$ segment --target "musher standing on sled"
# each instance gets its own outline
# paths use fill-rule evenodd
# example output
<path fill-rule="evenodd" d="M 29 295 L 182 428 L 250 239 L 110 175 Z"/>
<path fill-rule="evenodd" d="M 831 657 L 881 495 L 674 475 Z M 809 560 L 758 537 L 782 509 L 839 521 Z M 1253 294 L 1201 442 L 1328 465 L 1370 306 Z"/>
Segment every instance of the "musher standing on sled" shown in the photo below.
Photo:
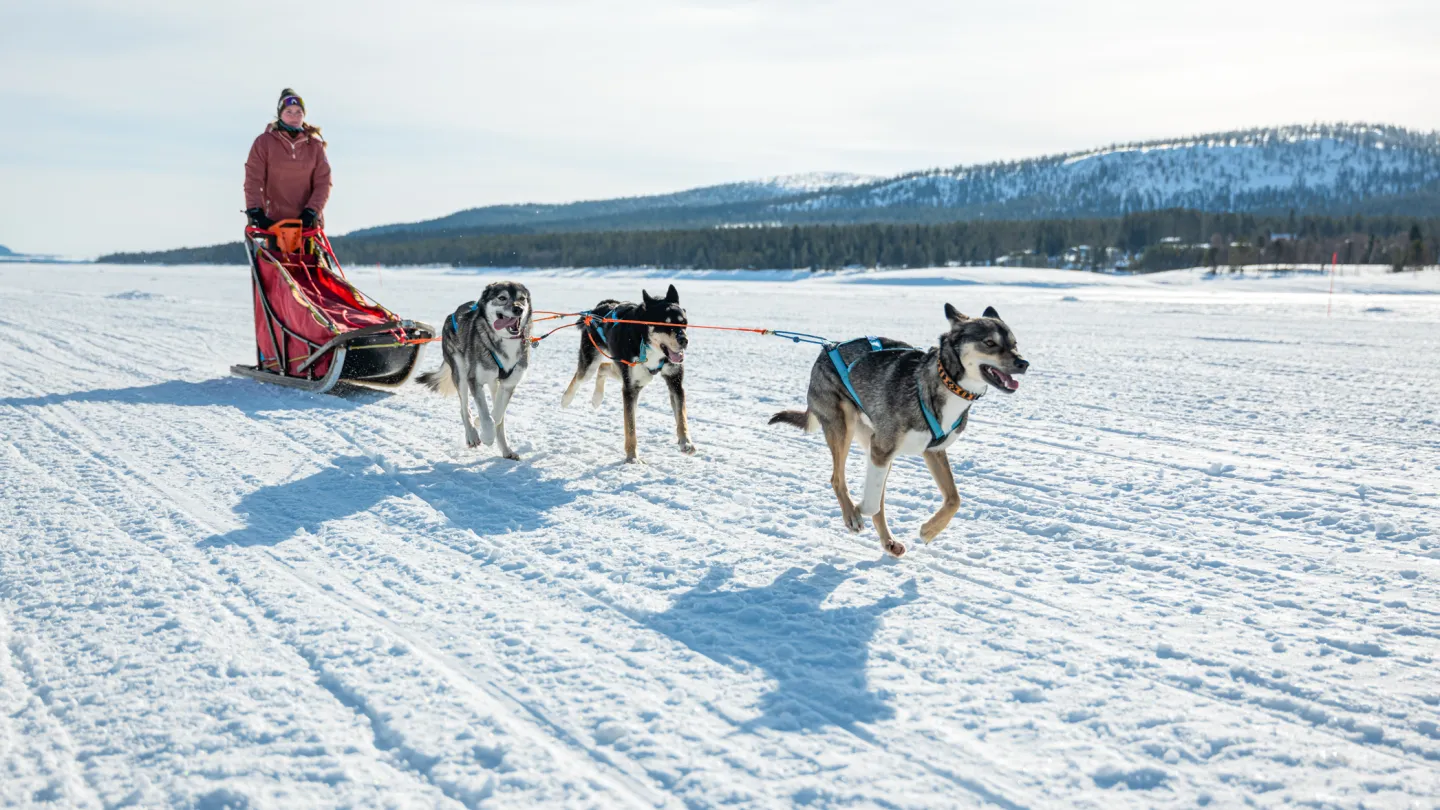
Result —
<path fill-rule="evenodd" d="M 251 225 L 258 228 L 269 228 L 276 220 L 300 219 L 304 229 L 309 230 L 323 224 L 323 212 L 331 190 L 331 171 L 320 129 L 306 122 L 304 101 L 291 89 L 285 88 L 277 104 L 277 117 L 254 142 L 245 165 L 244 193 L 247 216 Z"/>

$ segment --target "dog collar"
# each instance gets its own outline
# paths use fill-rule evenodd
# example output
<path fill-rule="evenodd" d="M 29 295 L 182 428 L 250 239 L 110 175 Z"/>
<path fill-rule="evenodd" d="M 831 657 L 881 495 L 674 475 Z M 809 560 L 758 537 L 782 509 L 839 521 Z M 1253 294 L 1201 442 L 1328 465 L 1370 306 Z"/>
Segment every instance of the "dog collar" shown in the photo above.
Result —
<path fill-rule="evenodd" d="M 948 374 L 943 365 L 943 361 L 937 356 L 937 366 L 940 379 L 947 389 L 954 394 L 968 401 L 974 401 L 979 399 L 984 394 L 975 394 L 965 389 L 956 383 Z"/>

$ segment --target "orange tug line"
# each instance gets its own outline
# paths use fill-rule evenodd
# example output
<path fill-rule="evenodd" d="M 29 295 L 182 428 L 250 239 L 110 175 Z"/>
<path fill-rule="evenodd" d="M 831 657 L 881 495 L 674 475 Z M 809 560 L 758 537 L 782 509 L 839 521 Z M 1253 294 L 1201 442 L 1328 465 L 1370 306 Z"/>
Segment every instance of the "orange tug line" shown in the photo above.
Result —
<path fill-rule="evenodd" d="M 588 325 L 594 321 L 655 326 L 675 326 L 673 323 L 656 322 L 611 318 L 602 318 L 586 312 L 563 313 L 550 311 L 533 310 L 531 314 L 539 314 L 546 317 L 532 319 L 532 323 L 542 322 L 569 317 L 577 317 L 581 319 L 558 327 L 538 337 L 528 338 L 533 346 L 546 338 L 561 330 L 583 324 Z M 746 332 L 758 334 L 771 334 L 771 330 L 758 328 L 686 324 L 683 328 Z M 403 339 L 404 343 L 412 345 L 440 341 L 441 336 L 431 338 Z M 595 341 L 594 335 L 587 335 L 600 353 L 608 359 L 616 360 L 602 350 Z M 615 360 L 633 366 L 638 364 L 631 361 Z"/>

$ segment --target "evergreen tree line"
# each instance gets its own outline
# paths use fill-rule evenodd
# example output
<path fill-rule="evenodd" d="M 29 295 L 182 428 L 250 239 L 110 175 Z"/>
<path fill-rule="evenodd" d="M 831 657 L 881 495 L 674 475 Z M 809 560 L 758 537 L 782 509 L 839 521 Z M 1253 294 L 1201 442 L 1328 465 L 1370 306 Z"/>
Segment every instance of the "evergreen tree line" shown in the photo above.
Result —
<path fill-rule="evenodd" d="M 855 266 L 892 268 L 1005 263 L 1036 266 L 1109 267 L 1119 263 L 1143 271 L 1189 266 L 1325 263 L 1335 254 L 1342 263 L 1390 264 L 1397 267 L 1434 264 L 1440 239 L 1440 220 L 1393 216 L 1274 216 L 1173 209 L 1132 214 L 1117 218 L 957 222 L 926 224 L 864 224 L 536 233 L 457 232 L 380 234 L 332 239 L 342 264 L 428 265 L 522 267 L 650 266 L 683 269 L 836 269 Z M 149 253 L 123 253 L 101 257 L 102 263 L 233 264 L 245 261 L 240 243 Z"/>

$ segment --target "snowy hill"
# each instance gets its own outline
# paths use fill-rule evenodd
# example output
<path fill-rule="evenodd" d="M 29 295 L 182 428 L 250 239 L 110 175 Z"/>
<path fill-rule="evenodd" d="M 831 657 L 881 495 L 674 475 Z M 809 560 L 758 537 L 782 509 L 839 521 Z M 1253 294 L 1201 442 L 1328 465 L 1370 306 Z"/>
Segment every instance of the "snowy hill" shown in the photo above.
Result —
<path fill-rule="evenodd" d="M 644 391 L 637 418 L 643 464 L 623 464 L 618 385 L 599 409 L 558 407 L 579 339 L 569 330 L 542 344 L 506 418 L 522 462 L 464 446 L 455 404 L 418 387 L 320 397 L 229 376 L 228 364 L 254 358 L 249 272 L 243 267 L 0 266 L 0 334 L 10 347 L 0 385 L 0 807 L 113 808 L 827 808 L 1139 810 L 1206 807 L 1432 808 L 1440 791 L 1440 680 L 1435 663 L 1440 627 L 1440 366 L 1422 359 L 1440 321 L 1440 274 L 1348 269 L 1330 302 L 1324 275 L 1213 277 L 1192 270 L 1133 278 L 1048 270 L 954 268 L 848 274 L 683 274 L 675 280 L 693 323 L 783 328 L 836 337 L 880 334 L 930 346 L 943 327 L 942 300 L 971 313 L 995 304 L 1034 365 L 1015 395 L 986 394 L 950 456 L 963 503 L 947 531 L 897 560 L 883 558 L 872 530 L 853 536 L 841 523 L 823 438 L 765 425 L 774 411 L 801 405 L 816 348 L 757 334 L 691 330 L 685 377 L 696 456 L 678 453 L 663 385 Z M 436 323 L 496 273 L 446 269 L 355 269 L 350 277 L 404 315 Z M 506 271 L 527 283 L 538 307 L 568 311 L 666 286 L 621 272 Z M 885 507 L 896 535 L 909 542 L 942 500 L 923 462 L 905 457 L 890 474 Z M 852 488 L 865 474 L 859 452 L 849 457 Z"/>
<path fill-rule="evenodd" d="M 421 231 L 529 227 L 560 222 L 580 223 L 659 210 L 705 209 L 785 198 L 873 182 L 879 178 L 833 171 L 776 177 L 699 188 L 668 194 L 560 204 L 527 204 L 490 206 L 465 210 L 435 220 L 362 229 L 347 235 L 365 236 L 407 231 Z"/>
<path fill-rule="evenodd" d="M 1015 218 L 1113 216 L 1139 210 L 1186 208 L 1211 211 L 1250 211 L 1359 212 L 1387 199 L 1433 189 L 1440 178 L 1440 136 L 1371 125 L 1313 125 L 1219 133 L 1176 140 L 1126 144 L 1023 161 L 919 172 L 852 189 L 831 189 L 804 200 L 776 205 L 777 210 L 865 209 L 908 207 L 944 208 L 967 213 Z"/>
<path fill-rule="evenodd" d="M 723 224 L 957 220 L 979 218 L 1027 219 L 1118 216 L 1133 211 L 1178 208 L 1233 212 L 1440 215 L 1440 134 L 1415 132 L 1392 126 L 1361 124 L 1321 124 L 1244 130 L 1157 141 L 1113 145 L 1097 149 L 1019 161 L 926 170 L 883 179 L 844 174 L 797 175 L 706 187 L 662 195 L 550 205 L 489 206 L 424 222 L 364 229 L 352 236 L 483 228 L 497 230 L 601 230 L 643 228 L 710 227 Z"/>

